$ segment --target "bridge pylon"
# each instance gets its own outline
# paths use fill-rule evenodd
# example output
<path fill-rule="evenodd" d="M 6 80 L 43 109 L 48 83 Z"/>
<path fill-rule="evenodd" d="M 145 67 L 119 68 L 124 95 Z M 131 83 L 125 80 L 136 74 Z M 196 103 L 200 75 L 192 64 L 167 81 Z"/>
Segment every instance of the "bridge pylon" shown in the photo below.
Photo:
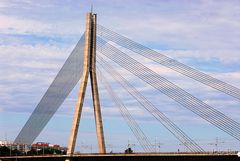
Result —
<path fill-rule="evenodd" d="M 74 152 L 77 135 L 80 122 L 81 114 L 83 106 L 86 90 L 88 79 L 89 74 L 90 76 L 91 84 L 91 88 L 93 101 L 96 130 L 98 142 L 99 153 L 103 154 L 106 153 L 104 137 L 102 118 L 101 113 L 100 102 L 99 98 L 96 71 L 96 23 L 97 15 L 92 13 L 87 13 L 86 18 L 85 44 L 84 47 L 84 57 L 83 70 L 80 87 L 78 97 L 77 103 L 76 103 L 74 116 L 72 126 L 67 152 L 68 155 L 72 155 Z"/>

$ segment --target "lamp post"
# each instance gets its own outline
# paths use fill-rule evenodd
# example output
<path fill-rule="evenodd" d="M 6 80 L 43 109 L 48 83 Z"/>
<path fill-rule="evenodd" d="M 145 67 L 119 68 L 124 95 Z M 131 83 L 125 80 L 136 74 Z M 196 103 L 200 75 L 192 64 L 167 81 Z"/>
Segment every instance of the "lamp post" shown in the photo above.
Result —
<path fill-rule="evenodd" d="M 11 155 L 12 152 L 12 144 L 10 142 L 10 157 L 12 154 Z"/>
<path fill-rule="evenodd" d="M 215 146 L 215 149 L 217 153 L 219 150 L 218 146 L 219 148 L 219 144 L 223 144 L 224 142 L 223 141 L 219 141 L 218 137 L 216 137 L 216 139 L 215 143 L 211 143 L 208 145 L 212 145 Z M 214 152 L 214 149 L 213 150 Z"/>

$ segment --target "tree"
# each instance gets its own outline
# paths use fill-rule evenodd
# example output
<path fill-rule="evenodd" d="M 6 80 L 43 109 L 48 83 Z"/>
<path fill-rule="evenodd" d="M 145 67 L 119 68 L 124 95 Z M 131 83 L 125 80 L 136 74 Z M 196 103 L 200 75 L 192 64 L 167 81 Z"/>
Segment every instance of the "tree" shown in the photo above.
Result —
<path fill-rule="evenodd" d="M 126 154 L 130 154 L 134 152 L 133 151 L 131 148 L 127 148 L 125 151 Z"/>
<path fill-rule="evenodd" d="M 26 153 L 28 154 L 26 155 L 37 155 L 37 151 L 33 149 L 32 149 Z"/>
<path fill-rule="evenodd" d="M 4 146 L 0 147 L 0 156 L 9 156 L 10 154 L 10 149 L 8 147 Z"/>
<path fill-rule="evenodd" d="M 22 152 L 16 149 L 15 149 L 11 151 L 11 155 L 16 156 L 22 155 Z"/>

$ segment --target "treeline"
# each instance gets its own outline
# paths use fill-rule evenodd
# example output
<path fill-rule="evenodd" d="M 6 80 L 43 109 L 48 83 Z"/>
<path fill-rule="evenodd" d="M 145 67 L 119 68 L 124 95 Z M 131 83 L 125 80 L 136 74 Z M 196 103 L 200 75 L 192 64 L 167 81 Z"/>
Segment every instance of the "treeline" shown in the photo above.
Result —
<path fill-rule="evenodd" d="M 57 154 L 55 155 L 60 154 L 64 154 L 62 155 L 66 154 L 66 151 L 62 151 L 57 149 L 50 148 L 35 150 L 37 149 L 31 149 L 31 150 L 26 152 L 15 149 L 9 150 L 11 149 L 5 146 L 1 146 L 0 149 L 0 156 L 17 156 L 32 155 L 38 155 L 53 154 L 51 155 Z"/>

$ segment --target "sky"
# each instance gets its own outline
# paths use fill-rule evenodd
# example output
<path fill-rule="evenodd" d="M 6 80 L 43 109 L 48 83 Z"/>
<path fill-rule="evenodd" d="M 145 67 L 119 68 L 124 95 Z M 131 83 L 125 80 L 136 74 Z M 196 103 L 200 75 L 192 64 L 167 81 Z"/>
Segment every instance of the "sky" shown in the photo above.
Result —
<path fill-rule="evenodd" d="M 228 1 L 220 0 L 198 0 L 194 1 L 186 0 L 127 0 L 94 0 L 87 1 L 79 0 L 44 0 L 40 1 L 34 0 L 0 0 L 0 140 L 14 140 L 56 75 L 66 59 L 84 32 L 86 13 L 90 11 L 92 4 L 98 23 L 131 39 L 192 67 L 240 88 L 240 54 L 240 2 L 233 0 Z M 118 69 L 124 77 L 135 81 L 134 85 L 163 112 L 206 150 L 240 150 L 238 141 L 203 120 L 162 94 L 154 90 L 125 71 Z M 233 98 L 203 85 L 157 64 L 152 63 L 142 58 L 143 63 L 148 64 L 150 68 L 168 79 L 187 91 L 240 123 L 239 101 Z M 105 90 L 100 82 L 100 90 L 105 136 L 107 151 L 123 152 L 129 143 L 136 152 L 142 150 Z M 115 91 L 124 102 L 154 146 L 160 144 L 160 148 L 156 146 L 157 151 L 169 151 L 186 150 L 173 136 L 148 114 L 143 110 L 139 109 L 135 101 L 125 94 L 123 90 L 111 80 L 111 76 L 105 75 L 112 83 Z M 79 83 L 35 141 L 44 141 L 65 146 L 67 145 L 70 132 L 74 108 L 77 98 Z M 76 150 L 84 152 L 97 152 L 97 145 L 90 91 L 88 87 L 76 146 Z M 218 148 L 215 144 L 218 138 Z"/>

